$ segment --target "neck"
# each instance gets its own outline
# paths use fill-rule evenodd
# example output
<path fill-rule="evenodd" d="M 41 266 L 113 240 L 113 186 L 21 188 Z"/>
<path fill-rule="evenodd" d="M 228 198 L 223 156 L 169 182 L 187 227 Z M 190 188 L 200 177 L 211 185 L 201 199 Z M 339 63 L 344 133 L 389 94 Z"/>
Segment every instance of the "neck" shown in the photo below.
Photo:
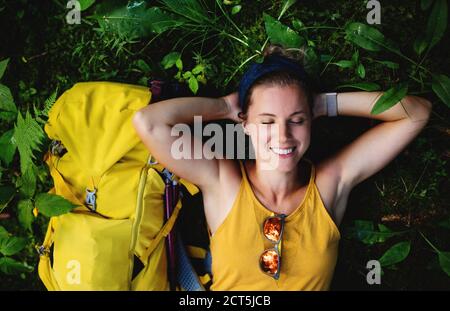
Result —
<path fill-rule="evenodd" d="M 249 178 L 255 190 L 261 194 L 266 198 L 276 204 L 281 203 L 286 199 L 290 197 L 304 185 L 306 181 L 306 171 L 308 167 L 304 161 L 300 161 L 296 169 L 288 172 L 280 172 L 276 170 L 265 170 L 260 168 L 257 162 L 252 164 L 250 167 Z"/>

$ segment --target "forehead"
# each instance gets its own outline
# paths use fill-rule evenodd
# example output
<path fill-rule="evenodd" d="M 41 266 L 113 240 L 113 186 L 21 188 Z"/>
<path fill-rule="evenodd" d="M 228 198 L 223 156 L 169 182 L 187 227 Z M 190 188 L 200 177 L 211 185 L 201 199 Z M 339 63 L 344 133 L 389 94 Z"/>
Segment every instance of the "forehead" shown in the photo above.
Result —
<path fill-rule="evenodd" d="M 268 113 L 280 115 L 288 114 L 288 115 L 296 111 L 303 110 L 306 112 L 308 108 L 307 97 L 305 93 L 298 85 L 293 84 L 285 86 L 273 85 L 259 85 L 254 88 L 252 93 L 251 102 L 249 109 L 250 114 Z"/>

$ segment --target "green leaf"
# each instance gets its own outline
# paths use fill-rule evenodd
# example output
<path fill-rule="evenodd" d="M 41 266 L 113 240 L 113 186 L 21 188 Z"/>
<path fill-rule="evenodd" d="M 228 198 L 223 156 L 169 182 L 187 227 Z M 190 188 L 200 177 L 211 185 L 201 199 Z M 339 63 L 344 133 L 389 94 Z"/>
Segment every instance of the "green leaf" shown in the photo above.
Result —
<path fill-rule="evenodd" d="M 375 28 L 361 23 L 354 22 L 347 25 L 345 29 L 346 35 L 345 39 L 367 50 L 375 52 L 382 51 L 380 50 L 385 49 L 396 53 L 400 53 L 399 49 L 395 46 L 393 42 L 385 38 L 383 34 Z"/>
<path fill-rule="evenodd" d="M 372 245 L 376 243 L 382 243 L 394 236 L 401 234 L 400 232 L 395 232 L 385 229 L 388 227 L 383 227 L 383 225 L 378 225 L 380 231 L 376 230 L 372 221 L 356 220 L 355 223 L 355 227 L 351 229 L 351 235 L 358 240 L 365 244 Z"/>
<path fill-rule="evenodd" d="M 32 198 L 36 190 L 36 186 L 37 178 L 36 174 L 37 170 L 37 167 L 32 163 L 27 169 L 17 180 L 16 185 L 19 189 L 20 195 L 23 198 Z"/>
<path fill-rule="evenodd" d="M 388 61 L 380 61 L 376 60 L 376 62 L 381 64 L 391 69 L 397 69 L 399 68 L 399 64 L 394 62 Z"/>
<path fill-rule="evenodd" d="M 189 79 L 189 87 L 191 91 L 195 94 L 197 93 L 198 89 L 198 82 L 195 76 L 191 76 Z"/>
<path fill-rule="evenodd" d="M 78 0 L 80 4 L 81 10 L 81 11 L 85 11 L 86 10 L 90 7 L 95 3 L 95 0 Z"/>
<path fill-rule="evenodd" d="M 7 230 L 2 226 L 0 226 L 0 239 L 4 238 L 9 237 L 9 234 Z"/>
<path fill-rule="evenodd" d="M 366 74 L 364 65 L 361 63 L 360 62 L 357 68 L 357 72 L 360 78 L 363 78 L 361 79 L 365 78 L 365 74 Z"/>
<path fill-rule="evenodd" d="M 21 238 L 12 236 L 11 236 L 4 238 L 0 238 L 0 253 L 4 255 L 5 256 L 10 256 L 15 254 L 19 252 L 27 245 L 27 241 L 25 238 Z"/>
<path fill-rule="evenodd" d="M 207 84 L 207 80 L 203 74 L 199 75 L 196 76 L 197 81 L 205 85 Z"/>
<path fill-rule="evenodd" d="M 421 9 L 424 11 L 428 9 L 431 5 L 433 2 L 433 0 L 421 0 L 420 6 L 421 4 Z"/>
<path fill-rule="evenodd" d="M 149 78 L 144 76 L 145 77 L 141 77 L 138 81 L 138 85 L 144 86 L 148 86 L 149 80 Z"/>
<path fill-rule="evenodd" d="M 450 78 L 444 75 L 433 75 L 432 84 L 432 88 L 436 95 L 441 99 L 443 103 L 450 107 Z"/>
<path fill-rule="evenodd" d="M 14 187 L 6 186 L 1 186 L 0 189 L 0 212 L 2 212 L 5 207 L 9 204 L 15 195 L 16 193 L 16 191 Z"/>
<path fill-rule="evenodd" d="M 442 38 L 444 34 L 447 27 L 447 15 L 448 9 L 446 0 L 436 0 L 434 4 L 428 20 L 427 26 L 425 34 L 425 40 L 429 49 L 436 45 Z"/>
<path fill-rule="evenodd" d="M 342 68 L 352 68 L 356 65 L 355 64 L 353 61 L 349 60 L 342 60 L 340 61 L 339 61 L 335 63 L 330 63 L 332 64 Z"/>
<path fill-rule="evenodd" d="M 9 57 L 8 59 L 3 59 L 5 60 L 0 61 L 0 79 L 2 78 L 7 67 L 9 61 Z"/>
<path fill-rule="evenodd" d="M 382 64 L 391 69 L 396 69 L 400 68 L 400 65 L 396 63 L 385 60 L 381 61 L 378 62 L 381 64 Z"/>
<path fill-rule="evenodd" d="M 378 228 L 380 232 L 388 233 L 392 233 L 393 231 L 386 226 L 382 224 L 378 224 Z"/>
<path fill-rule="evenodd" d="M 378 84 L 370 82 L 360 82 L 358 83 L 346 84 L 338 86 L 337 89 L 344 88 L 354 88 L 359 89 L 365 91 L 376 91 L 381 89 L 381 88 Z"/>
<path fill-rule="evenodd" d="M 332 55 L 326 54 L 321 54 L 320 57 L 320 62 L 325 63 L 327 63 L 331 61 L 334 57 Z"/>
<path fill-rule="evenodd" d="M 439 264 L 443 271 L 449 276 L 450 276 L 450 252 L 438 252 Z"/>
<path fill-rule="evenodd" d="M 351 59 L 355 64 L 359 63 L 359 50 L 356 50 L 352 56 L 352 59 Z"/>
<path fill-rule="evenodd" d="M 282 19 L 281 18 L 290 7 L 298 1 L 296 0 L 284 0 L 283 3 L 279 16 L 278 20 Z"/>
<path fill-rule="evenodd" d="M 303 22 L 302 21 L 298 19 L 294 19 L 292 22 L 292 25 L 294 29 L 298 31 L 302 31 L 305 26 Z"/>
<path fill-rule="evenodd" d="M 237 5 L 233 6 L 233 7 L 231 11 L 231 14 L 234 15 L 240 12 L 240 11 L 242 7 L 241 5 Z"/>
<path fill-rule="evenodd" d="M 169 54 L 165 55 L 162 61 L 161 60 L 161 65 L 162 65 L 164 69 L 168 69 L 174 66 L 178 59 L 179 60 L 181 58 L 181 54 L 178 52 L 170 52 Z"/>
<path fill-rule="evenodd" d="M 186 79 L 190 78 L 192 76 L 192 72 L 188 71 L 186 73 L 185 71 L 182 75 L 183 78 Z"/>
<path fill-rule="evenodd" d="M 202 73 L 200 72 L 204 72 L 205 69 L 203 65 L 202 64 L 198 64 L 192 69 L 192 73 L 196 75 Z"/>
<path fill-rule="evenodd" d="M 370 239 L 370 234 L 374 232 L 374 225 L 372 221 L 356 220 L 355 221 L 355 228 L 356 238 L 364 243 L 368 244 L 372 244 L 375 242 Z"/>
<path fill-rule="evenodd" d="M 140 59 L 136 62 L 137 67 L 143 72 L 145 73 L 149 73 L 151 70 L 150 66 L 144 61 L 145 60 Z"/>
<path fill-rule="evenodd" d="M 379 260 L 380 263 L 382 267 L 390 266 L 394 264 L 398 263 L 404 260 L 409 255 L 410 251 L 411 242 L 409 241 L 403 241 L 405 242 L 400 242 L 396 244 L 387 250 L 382 256 Z"/>
<path fill-rule="evenodd" d="M 68 213 L 77 206 L 73 204 L 73 203 L 67 200 L 63 197 L 58 195 L 46 193 L 41 193 L 36 196 L 35 205 L 39 212 L 48 217 L 56 216 Z"/>
<path fill-rule="evenodd" d="M 305 52 L 305 56 L 304 57 L 305 63 L 304 68 L 307 73 L 312 77 L 317 76 L 319 71 L 320 65 L 320 59 L 313 48 L 312 47 L 308 47 Z"/>
<path fill-rule="evenodd" d="M 271 43 L 275 44 L 279 44 L 286 48 L 299 48 L 305 44 L 305 39 L 296 32 L 287 26 L 283 24 L 269 15 L 265 13 L 263 13 L 265 24 L 265 29 L 268 37 Z"/>
<path fill-rule="evenodd" d="M 18 206 L 18 219 L 21 225 L 27 230 L 31 232 L 32 230 L 31 225 L 34 219 L 34 215 L 33 215 L 32 211 L 34 207 L 32 201 L 29 199 L 25 200 L 23 200 L 19 201 Z"/>
<path fill-rule="evenodd" d="M 15 126 L 14 134 L 13 138 L 18 148 L 20 156 L 21 172 L 25 173 L 32 163 L 35 158 L 32 151 L 38 151 L 41 143 L 45 136 L 43 131 L 37 122 L 33 119 L 28 110 L 26 113 L 25 120 L 19 112 L 17 118 L 17 122 Z"/>
<path fill-rule="evenodd" d="M 13 99 L 13 97 L 10 90 L 6 85 L 0 84 L 0 119 L 2 119 L 6 121 L 14 121 L 17 115 L 17 109 Z"/>
<path fill-rule="evenodd" d="M 29 272 L 33 271 L 33 267 L 30 266 L 26 264 L 21 263 L 11 258 L 7 257 L 2 257 L 4 258 L 0 258 L 0 271 L 6 274 L 10 274 L 11 275 L 24 272 Z"/>
<path fill-rule="evenodd" d="M 176 66 L 180 71 L 183 70 L 183 63 L 181 59 L 182 58 L 180 58 L 176 60 L 175 63 Z"/>
<path fill-rule="evenodd" d="M 414 51 L 415 51 L 417 55 L 421 55 L 425 50 L 427 47 L 427 42 L 424 35 L 422 34 L 420 34 L 416 39 L 413 44 Z"/>
<path fill-rule="evenodd" d="M 408 83 L 401 83 L 391 88 L 387 91 L 378 99 L 373 108 L 371 112 L 373 114 L 378 114 L 383 112 L 389 109 L 396 104 L 405 97 L 408 91 Z"/>
<path fill-rule="evenodd" d="M 97 9 L 96 18 L 102 31 L 104 32 L 117 34 L 121 38 L 128 40 L 147 37 L 154 33 L 160 34 L 170 29 L 176 28 L 184 24 L 188 21 L 179 15 L 176 16 L 162 10 L 158 7 L 147 8 L 146 1 L 136 2 L 131 5 L 125 5 L 118 6 L 114 2 L 106 1 L 100 4 Z"/>
<path fill-rule="evenodd" d="M 45 100 L 43 109 L 40 113 L 40 115 L 47 117 L 50 110 L 53 106 L 56 101 L 57 97 L 58 89 L 57 87 L 56 90 Z"/>
<path fill-rule="evenodd" d="M 13 143 L 12 139 L 14 132 L 13 128 L 3 134 L 0 138 L 0 160 L 7 166 L 9 166 L 13 160 L 15 152 L 17 148 L 16 144 Z"/>

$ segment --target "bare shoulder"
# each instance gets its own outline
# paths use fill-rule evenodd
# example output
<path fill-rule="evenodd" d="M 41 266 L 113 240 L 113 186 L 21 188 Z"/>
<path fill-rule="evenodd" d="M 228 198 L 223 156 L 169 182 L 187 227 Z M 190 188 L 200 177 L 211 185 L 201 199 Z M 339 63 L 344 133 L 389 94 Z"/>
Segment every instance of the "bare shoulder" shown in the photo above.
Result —
<path fill-rule="evenodd" d="M 321 161 L 321 162 L 316 165 L 316 185 L 326 208 L 333 219 L 338 226 L 340 224 L 344 215 L 348 199 L 349 194 L 351 191 L 351 186 L 344 183 L 341 177 L 342 175 L 342 169 L 338 160 L 333 156 Z"/>
<path fill-rule="evenodd" d="M 211 180 L 215 182 L 201 188 L 203 199 L 205 214 L 211 234 L 213 234 L 224 220 L 228 214 L 232 207 L 240 186 L 242 178 L 238 161 L 227 159 L 219 159 L 219 176 L 216 176 Z"/>

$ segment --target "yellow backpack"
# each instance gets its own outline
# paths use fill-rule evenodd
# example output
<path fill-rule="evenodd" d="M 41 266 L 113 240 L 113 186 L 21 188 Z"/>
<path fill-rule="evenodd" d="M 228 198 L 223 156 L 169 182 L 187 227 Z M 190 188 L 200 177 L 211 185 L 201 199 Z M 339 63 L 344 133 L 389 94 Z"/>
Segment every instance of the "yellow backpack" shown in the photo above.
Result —
<path fill-rule="evenodd" d="M 152 95 L 149 89 L 145 87 L 109 82 L 88 82 L 77 84 L 60 96 L 50 111 L 45 131 L 53 143 L 51 150 L 44 156 L 54 182 L 54 187 L 50 192 L 63 196 L 78 206 L 69 213 L 51 218 L 43 245 L 39 247 L 39 276 L 48 290 L 169 290 L 165 237 L 171 232 L 181 207 L 181 200 L 176 198 L 176 205 L 169 219 L 164 219 L 164 206 L 165 182 L 161 176 L 166 175 L 175 184 L 182 184 L 192 196 L 199 191 L 197 187 L 183 179 L 178 179 L 154 161 L 134 130 L 131 120 L 134 113 L 149 103 Z M 206 255 L 206 250 L 192 248 L 201 257 Z M 211 279 L 206 275 L 201 277 L 204 284 Z"/>

